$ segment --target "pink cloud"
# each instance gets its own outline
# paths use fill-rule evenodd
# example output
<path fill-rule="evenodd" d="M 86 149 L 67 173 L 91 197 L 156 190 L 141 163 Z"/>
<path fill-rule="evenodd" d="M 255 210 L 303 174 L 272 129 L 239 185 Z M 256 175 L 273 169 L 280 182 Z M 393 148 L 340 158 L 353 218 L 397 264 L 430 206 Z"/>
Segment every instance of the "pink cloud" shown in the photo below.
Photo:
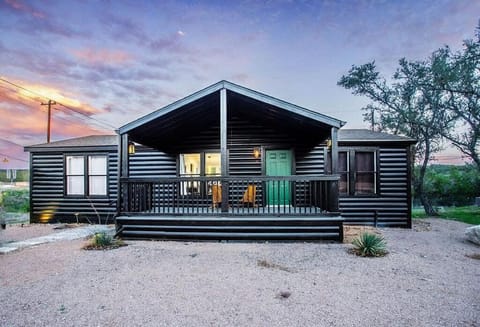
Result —
<path fill-rule="evenodd" d="M 29 14 L 36 18 L 45 19 L 46 15 L 43 13 L 29 6 L 18 0 L 5 0 L 5 3 L 15 10 L 22 12 L 28 13 Z"/>
<path fill-rule="evenodd" d="M 83 49 L 79 50 L 74 50 L 73 53 L 76 58 L 89 64 L 119 64 L 127 62 L 133 59 L 132 55 L 126 52 L 115 50 L 102 49 L 98 50 L 94 49 Z"/>

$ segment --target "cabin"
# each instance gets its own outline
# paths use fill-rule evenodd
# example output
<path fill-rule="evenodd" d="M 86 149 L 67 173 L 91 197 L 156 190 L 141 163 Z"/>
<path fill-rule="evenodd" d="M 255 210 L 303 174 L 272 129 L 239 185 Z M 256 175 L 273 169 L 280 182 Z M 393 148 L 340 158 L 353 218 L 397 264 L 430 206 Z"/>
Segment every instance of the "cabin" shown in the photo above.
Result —
<path fill-rule="evenodd" d="M 116 130 L 117 135 L 96 135 L 25 147 L 30 154 L 31 222 L 65 222 L 116 223 L 117 235 L 126 238 L 245 240 L 297 240 L 342 239 L 343 223 L 411 228 L 411 176 L 413 139 L 373 131 L 343 129 L 345 122 L 334 118 L 281 100 L 227 81 L 221 81 L 125 125 Z"/>

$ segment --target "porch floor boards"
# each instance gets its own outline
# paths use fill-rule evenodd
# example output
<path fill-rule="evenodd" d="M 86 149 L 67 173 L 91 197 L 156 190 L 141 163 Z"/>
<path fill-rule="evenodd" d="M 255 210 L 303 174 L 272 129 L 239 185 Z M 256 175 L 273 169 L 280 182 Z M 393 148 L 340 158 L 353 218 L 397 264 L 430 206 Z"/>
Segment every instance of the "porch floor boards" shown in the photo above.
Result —
<path fill-rule="evenodd" d="M 243 216 L 216 217 L 194 216 L 148 216 L 120 216 L 116 218 L 117 233 L 121 238 L 132 239 L 209 240 L 323 240 L 329 239 L 343 241 L 343 218 L 339 216 L 293 217 L 273 217 Z"/>

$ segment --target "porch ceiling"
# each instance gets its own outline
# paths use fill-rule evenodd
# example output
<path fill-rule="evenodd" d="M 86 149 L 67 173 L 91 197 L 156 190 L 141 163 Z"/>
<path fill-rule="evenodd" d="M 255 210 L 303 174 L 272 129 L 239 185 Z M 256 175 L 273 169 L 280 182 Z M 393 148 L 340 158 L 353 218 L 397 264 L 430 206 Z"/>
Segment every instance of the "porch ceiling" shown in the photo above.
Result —
<path fill-rule="evenodd" d="M 324 139 L 330 135 L 331 127 L 341 127 L 343 122 L 327 116 L 287 103 L 277 99 L 242 87 L 229 82 L 223 81 L 209 87 L 175 103 L 120 128 L 119 134 L 128 133 L 131 140 L 156 148 L 165 148 L 166 145 L 175 143 L 179 138 L 193 136 L 206 127 L 216 126 L 220 125 L 220 89 L 227 88 L 227 111 L 229 119 L 234 115 L 244 119 L 286 132 L 301 140 Z"/>

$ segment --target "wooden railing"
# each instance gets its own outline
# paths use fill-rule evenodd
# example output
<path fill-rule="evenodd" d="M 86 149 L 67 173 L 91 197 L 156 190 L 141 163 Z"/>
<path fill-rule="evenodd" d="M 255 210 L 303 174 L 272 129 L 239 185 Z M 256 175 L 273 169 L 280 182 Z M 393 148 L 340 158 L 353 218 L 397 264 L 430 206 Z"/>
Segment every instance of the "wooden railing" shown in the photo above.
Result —
<path fill-rule="evenodd" d="M 120 202 L 118 215 L 211 215 L 226 216 L 230 215 L 267 216 L 286 216 L 332 214 L 338 214 L 338 176 L 330 175 L 322 176 L 280 176 L 276 177 L 264 176 L 206 177 L 188 177 L 145 179 L 139 178 L 121 178 Z"/>

